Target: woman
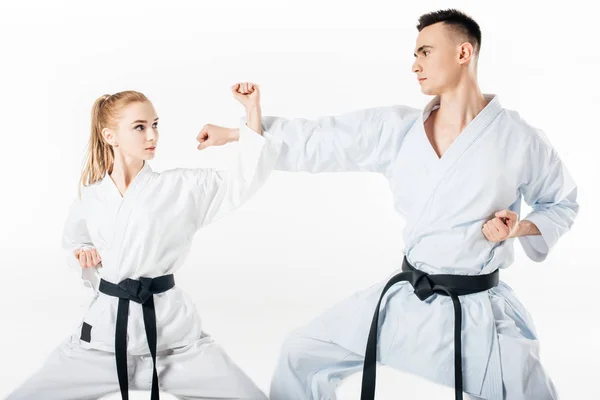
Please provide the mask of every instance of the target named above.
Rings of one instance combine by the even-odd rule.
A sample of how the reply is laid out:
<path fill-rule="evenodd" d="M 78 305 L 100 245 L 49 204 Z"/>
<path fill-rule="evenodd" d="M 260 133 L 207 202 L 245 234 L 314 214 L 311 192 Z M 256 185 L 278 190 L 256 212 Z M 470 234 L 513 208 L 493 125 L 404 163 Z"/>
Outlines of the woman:
<path fill-rule="evenodd" d="M 175 285 L 174 273 L 185 261 L 196 231 L 242 205 L 265 183 L 281 149 L 281 141 L 262 137 L 259 88 L 244 82 L 232 88 L 235 96 L 246 108 L 247 123 L 235 130 L 206 125 L 198 136 L 198 149 L 229 143 L 237 148 L 237 158 L 229 170 L 175 168 L 161 172 L 152 171 L 148 162 L 154 158 L 159 137 L 157 114 L 151 102 L 140 92 L 128 91 L 100 97 L 93 106 L 89 153 L 80 184 L 80 197 L 72 204 L 64 229 L 63 245 L 71 265 L 82 270 L 82 279 L 97 292 L 77 331 L 56 348 L 41 369 L 11 394 L 8 399 L 95 399 L 120 390 L 123 399 L 128 399 L 128 389 L 151 390 L 151 399 L 159 399 L 159 389 L 182 399 L 266 399 L 265 395 L 235 364 L 210 336 L 202 332 L 199 316 L 191 299 Z"/>

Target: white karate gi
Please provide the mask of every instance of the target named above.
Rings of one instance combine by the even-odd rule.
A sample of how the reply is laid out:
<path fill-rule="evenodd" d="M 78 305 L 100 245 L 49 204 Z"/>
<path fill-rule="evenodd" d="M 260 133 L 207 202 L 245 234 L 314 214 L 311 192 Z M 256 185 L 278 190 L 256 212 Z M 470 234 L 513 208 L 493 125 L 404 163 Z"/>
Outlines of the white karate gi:
<path fill-rule="evenodd" d="M 388 179 L 396 210 L 406 221 L 403 252 L 413 266 L 431 274 L 478 275 L 509 267 L 514 261 L 513 239 L 494 244 L 484 237 L 481 226 L 499 210 L 508 209 L 520 213 L 521 200 L 532 206 L 532 212 L 524 218 L 537 224 L 542 236 L 518 237 L 527 255 L 536 262 L 542 262 L 561 236 L 570 230 L 578 210 L 576 185 L 543 132 L 529 125 L 515 111 L 503 109 L 497 96 L 486 94 L 489 103 L 469 124 L 439 159 L 424 131 L 424 121 L 439 104 L 437 96 L 422 110 L 401 106 L 373 108 L 314 120 L 263 117 L 263 128 L 285 142 L 275 170 L 316 172 L 357 171 L 379 172 Z M 463 316 L 462 334 L 464 390 L 474 398 L 494 400 L 557 399 L 557 394 L 539 359 L 538 342 L 532 319 L 509 286 L 502 282 L 488 291 L 461 297 Z M 335 390 L 339 380 L 361 370 L 368 333 L 379 296 L 390 275 L 374 285 L 345 299 L 290 335 L 284 343 L 271 386 L 271 400 L 336 399 Z M 435 294 L 424 302 L 418 299 L 409 283 L 403 282 L 391 288 L 382 302 L 378 344 L 378 362 L 454 388 L 453 304 L 449 297 Z"/>
<path fill-rule="evenodd" d="M 151 170 L 147 161 L 122 196 L 108 174 L 100 181 L 82 189 L 82 197 L 73 203 L 64 230 L 63 244 L 69 265 L 80 271 L 87 285 L 94 288 L 96 294 L 78 330 L 56 349 L 41 369 L 10 395 L 8 399 L 94 399 L 119 390 L 114 351 L 115 327 L 118 299 L 98 292 L 100 278 L 116 284 L 127 278 L 156 277 L 176 272 L 186 259 L 196 231 L 242 205 L 265 183 L 280 152 L 282 143 L 276 138 L 267 139 L 241 124 L 239 141 L 225 146 L 237 146 L 235 160 L 229 170 L 176 168 L 159 173 Z M 184 399 L 266 399 L 265 395 L 229 358 L 220 346 L 202 331 L 201 322 L 193 302 L 178 286 L 175 274 L 175 288 L 154 296 L 158 334 L 157 365 L 160 389 Z M 128 369 L 130 390 L 151 388 L 152 364 L 144 328 L 141 304 L 130 302 L 128 327 Z M 82 269 L 73 253 L 75 249 L 95 247 L 102 258 L 101 267 Z M 81 340 L 81 326 L 84 322 L 91 325 L 91 341 Z"/>

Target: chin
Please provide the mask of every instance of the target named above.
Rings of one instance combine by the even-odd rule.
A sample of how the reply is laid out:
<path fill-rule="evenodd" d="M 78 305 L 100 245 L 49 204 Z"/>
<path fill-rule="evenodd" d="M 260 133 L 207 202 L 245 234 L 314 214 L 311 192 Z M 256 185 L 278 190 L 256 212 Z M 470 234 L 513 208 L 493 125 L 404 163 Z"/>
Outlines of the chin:
<path fill-rule="evenodd" d="M 436 96 L 440 94 L 440 91 L 435 88 L 433 88 L 425 86 L 421 86 L 421 92 L 426 95 L 432 96 Z"/>

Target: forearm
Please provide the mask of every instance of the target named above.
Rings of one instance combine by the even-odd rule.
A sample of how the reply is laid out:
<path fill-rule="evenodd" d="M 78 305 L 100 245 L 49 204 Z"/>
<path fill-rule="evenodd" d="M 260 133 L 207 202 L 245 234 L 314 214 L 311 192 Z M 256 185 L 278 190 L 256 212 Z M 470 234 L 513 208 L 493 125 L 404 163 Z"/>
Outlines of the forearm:
<path fill-rule="evenodd" d="M 260 105 L 254 105 L 246 108 L 246 123 L 249 128 L 258 133 L 262 135 L 263 134 L 261 122 L 262 114 Z"/>
<path fill-rule="evenodd" d="M 239 128 L 229 129 L 230 141 L 232 141 L 232 151 L 228 167 L 223 170 L 209 169 L 201 170 L 202 174 L 197 180 L 202 182 L 198 196 L 198 207 L 195 212 L 197 216 L 196 229 L 220 218 L 232 212 L 243 204 L 258 190 L 262 187 L 267 180 L 280 153 L 282 144 L 278 139 L 266 137 L 258 134 L 244 123 Z M 234 139 L 230 138 L 235 133 L 239 136 Z"/>
<path fill-rule="evenodd" d="M 313 173 L 328 172 L 384 172 L 397 155 L 404 140 L 405 135 L 418 117 L 418 111 L 404 106 L 390 106 L 361 109 L 339 114 L 320 116 L 314 119 L 300 118 L 288 118 L 273 116 L 262 116 L 262 125 L 267 135 L 278 137 L 284 144 L 281 156 L 278 160 L 275 169 L 283 171 L 294 172 L 300 171 Z"/>
<path fill-rule="evenodd" d="M 263 135 L 261 120 L 262 117 L 260 105 L 256 106 L 250 106 L 246 108 L 246 124 L 250 129 L 259 134 Z M 229 128 L 228 139 L 229 142 L 239 141 L 240 133 L 239 128 Z"/>
<path fill-rule="evenodd" d="M 541 235 L 541 233 L 538 228 L 533 222 L 527 220 L 523 220 L 518 223 L 517 229 L 513 237 Z"/>

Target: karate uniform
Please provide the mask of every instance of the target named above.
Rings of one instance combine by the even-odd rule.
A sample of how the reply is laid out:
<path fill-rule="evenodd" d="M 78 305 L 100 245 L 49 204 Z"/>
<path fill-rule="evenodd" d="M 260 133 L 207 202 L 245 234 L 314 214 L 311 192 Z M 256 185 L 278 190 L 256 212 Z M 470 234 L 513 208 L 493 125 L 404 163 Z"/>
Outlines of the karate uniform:
<path fill-rule="evenodd" d="M 481 275 L 509 267 L 514 261 L 514 238 L 493 244 L 484 237 L 482 227 L 498 210 L 509 209 L 519 214 L 522 200 L 532 207 L 532 212 L 523 218 L 535 223 L 542 235 L 518 237 L 527 256 L 535 262 L 543 261 L 562 235 L 569 231 L 578 212 L 576 184 L 543 132 L 524 121 L 517 112 L 503 108 L 497 95 L 485 94 L 489 103 L 467 126 L 440 158 L 433 149 L 424 131 L 424 122 L 439 105 L 439 97 L 434 97 L 423 110 L 405 106 L 377 107 L 313 120 L 264 117 L 262 123 L 269 136 L 283 140 L 282 153 L 275 166 L 275 170 L 317 172 L 357 171 L 382 173 L 389 182 L 396 210 L 405 220 L 404 249 L 398 249 L 414 267 L 429 274 Z M 462 362 L 464 390 L 472 399 L 503 400 L 556 400 L 557 393 L 539 358 L 539 344 L 532 318 L 508 285 L 501 281 L 493 289 L 460 297 L 462 308 Z M 295 330 L 284 342 L 271 386 L 271 400 L 336 399 L 335 390 L 340 380 L 362 369 L 367 337 L 379 295 L 388 279 L 400 271 L 399 264 L 398 271 L 333 306 L 309 323 Z M 435 294 L 424 301 L 417 298 L 411 285 L 403 281 L 393 286 L 384 297 L 379 318 L 378 361 L 391 367 L 426 378 L 437 383 L 454 387 L 453 303 L 449 297 Z"/>
<path fill-rule="evenodd" d="M 207 168 L 178 168 L 154 173 L 147 161 L 122 196 L 108 174 L 101 180 L 83 188 L 81 197 L 72 204 L 64 229 L 63 247 L 67 254 L 67 262 L 82 274 L 83 282 L 95 290 L 95 295 L 78 329 L 55 350 L 41 369 L 10 395 L 8 399 L 94 399 L 119 390 L 115 362 L 115 321 L 119 299 L 98 291 L 100 279 L 116 284 L 127 278 L 154 277 L 175 273 L 187 258 L 196 231 L 241 206 L 265 183 L 280 152 L 282 143 L 276 138 L 267 139 L 241 124 L 239 141 L 225 145 L 236 148 L 233 165 L 225 171 Z M 256 386 L 235 364 L 212 338 L 203 332 L 200 318 L 190 297 L 178 287 L 175 274 L 175 286 L 166 292 L 154 295 L 157 332 L 157 365 L 160 390 L 185 399 L 267 399 Z M 131 303 L 127 328 L 128 376 L 130 389 L 150 389 L 152 366 L 140 304 Z M 82 268 L 73 253 L 77 248 L 96 248 L 102 259 L 101 265 L 94 268 Z"/>

